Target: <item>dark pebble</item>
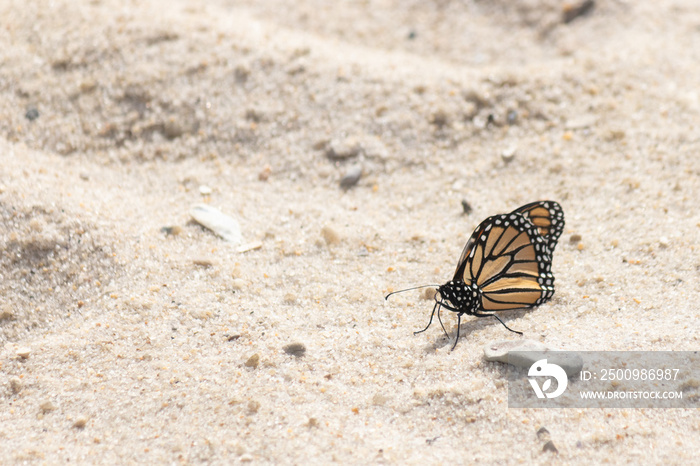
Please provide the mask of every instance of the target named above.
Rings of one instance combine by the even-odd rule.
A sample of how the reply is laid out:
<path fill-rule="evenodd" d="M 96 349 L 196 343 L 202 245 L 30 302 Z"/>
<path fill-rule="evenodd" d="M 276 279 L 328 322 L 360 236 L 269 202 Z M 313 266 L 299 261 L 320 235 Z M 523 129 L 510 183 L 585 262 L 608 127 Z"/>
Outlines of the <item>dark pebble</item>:
<path fill-rule="evenodd" d="M 579 243 L 582 239 L 581 235 L 579 234 L 572 234 L 569 239 L 570 243 L 575 244 L 575 243 Z"/>
<path fill-rule="evenodd" d="M 568 3 L 564 6 L 563 11 L 562 19 L 565 24 L 569 23 L 581 16 L 585 15 L 590 12 L 593 8 L 595 4 L 595 0 L 584 0 L 574 3 Z"/>
<path fill-rule="evenodd" d="M 33 121 L 39 117 L 39 113 L 38 109 L 34 108 L 30 108 L 26 111 L 25 116 L 29 121 Z"/>
<path fill-rule="evenodd" d="M 304 356 L 306 349 L 305 345 L 302 343 L 291 343 L 283 347 L 285 353 L 298 357 Z"/>
<path fill-rule="evenodd" d="M 461 204 L 463 209 L 463 213 L 468 215 L 469 214 L 472 212 L 472 208 L 471 206 L 466 199 L 462 199 Z"/>
<path fill-rule="evenodd" d="M 250 367 L 254 369 L 258 367 L 260 359 L 259 353 L 255 353 L 246 360 L 245 365 L 246 367 Z"/>
<path fill-rule="evenodd" d="M 552 452 L 556 454 L 558 454 L 558 450 L 552 441 L 550 440 L 544 444 L 542 451 L 545 452 Z"/>

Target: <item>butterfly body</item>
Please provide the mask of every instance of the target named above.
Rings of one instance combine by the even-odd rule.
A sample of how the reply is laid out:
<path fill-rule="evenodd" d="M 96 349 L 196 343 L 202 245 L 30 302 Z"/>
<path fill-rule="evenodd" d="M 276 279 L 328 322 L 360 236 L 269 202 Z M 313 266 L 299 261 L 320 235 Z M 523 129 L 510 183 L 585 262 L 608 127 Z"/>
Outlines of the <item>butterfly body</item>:
<path fill-rule="evenodd" d="M 549 300 L 554 295 L 554 277 L 551 271 L 552 254 L 564 227 L 564 216 L 560 205 L 553 201 L 538 201 L 521 207 L 508 214 L 495 215 L 484 220 L 476 229 L 468 241 L 460 257 L 453 279 L 438 288 L 435 298 L 436 302 L 428 326 L 419 333 L 429 329 L 436 310 L 441 324 L 439 311 L 442 307 L 458 314 L 458 328 L 454 348 L 459 338 L 459 325 L 463 314 L 479 317 L 494 317 L 510 330 L 501 319 L 492 312 L 537 306 Z"/>
<path fill-rule="evenodd" d="M 455 313 L 473 315 L 479 310 L 479 304 L 481 297 L 481 291 L 475 283 L 468 285 L 460 280 L 452 280 L 439 287 L 438 292 L 443 301 L 441 306 Z"/>

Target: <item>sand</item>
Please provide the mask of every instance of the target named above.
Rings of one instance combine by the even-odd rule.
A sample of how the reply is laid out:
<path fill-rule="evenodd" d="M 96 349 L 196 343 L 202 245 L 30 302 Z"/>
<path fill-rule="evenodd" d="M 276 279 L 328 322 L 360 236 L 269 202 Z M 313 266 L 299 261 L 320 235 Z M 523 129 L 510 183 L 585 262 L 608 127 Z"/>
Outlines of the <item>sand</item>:
<path fill-rule="evenodd" d="M 509 409 L 505 365 L 482 359 L 485 343 L 517 337 L 492 319 L 462 318 L 460 343 L 450 352 L 457 329 L 454 315 L 444 315 L 449 340 L 437 325 L 414 337 L 427 323 L 433 304 L 420 289 L 383 299 L 390 290 L 449 281 L 465 241 L 482 219 L 539 199 L 555 199 L 564 207 L 567 224 L 553 261 L 557 289 L 552 301 L 532 310 L 503 312 L 504 321 L 530 338 L 566 350 L 697 350 L 700 138 L 700 12 L 695 1 L 641 2 L 598 0 L 588 13 L 564 23 L 565 3 L 553 0 L 505 1 L 349 2 L 299 1 L 0 1 L 0 245 L 0 464 L 262 463 L 297 464 L 647 463 L 688 464 L 697 458 L 700 419 L 694 409 Z M 191 206 L 205 203 L 233 217 L 240 223 L 245 252 L 190 220 Z M 558 452 L 544 451 L 539 428 L 546 427 Z M 339 182 L 353 170 L 359 181 Z M 462 199 L 473 209 L 463 214 Z"/>

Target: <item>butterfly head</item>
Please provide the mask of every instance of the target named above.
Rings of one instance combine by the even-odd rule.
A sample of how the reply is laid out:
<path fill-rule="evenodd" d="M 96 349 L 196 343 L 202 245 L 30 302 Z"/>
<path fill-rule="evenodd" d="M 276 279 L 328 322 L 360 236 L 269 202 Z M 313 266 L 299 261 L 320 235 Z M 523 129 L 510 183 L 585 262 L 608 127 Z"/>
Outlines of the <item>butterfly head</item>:
<path fill-rule="evenodd" d="M 476 309 L 480 293 L 477 287 L 469 285 L 464 282 L 457 280 L 452 280 L 439 287 L 438 289 L 443 307 L 454 312 L 465 313 L 471 314 Z"/>

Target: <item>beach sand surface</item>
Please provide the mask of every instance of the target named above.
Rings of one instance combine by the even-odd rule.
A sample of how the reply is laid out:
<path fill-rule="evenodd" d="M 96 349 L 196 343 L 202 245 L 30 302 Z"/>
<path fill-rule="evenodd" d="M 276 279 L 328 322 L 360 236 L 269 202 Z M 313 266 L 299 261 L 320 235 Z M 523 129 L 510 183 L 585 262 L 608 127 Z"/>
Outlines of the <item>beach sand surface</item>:
<path fill-rule="evenodd" d="M 450 352 L 457 331 L 455 315 L 442 312 L 449 339 L 436 323 L 424 333 L 433 305 L 433 291 L 415 290 L 383 299 L 392 290 L 449 281 L 464 244 L 481 220 L 542 198 L 560 202 L 567 224 L 552 261 L 557 293 L 544 306 L 499 314 L 508 326 L 551 347 L 575 351 L 698 351 L 700 115 L 700 8 L 694 0 L 647 2 L 597 0 L 581 15 L 582 1 L 321 1 L 5 0 L 0 3 L 0 341 L 0 459 L 1 464 L 329 464 L 690 464 L 697 459 L 700 419 L 694 409 L 508 409 L 507 366 L 483 360 L 483 347 L 491 341 L 521 338 L 492 319 L 462 318 L 460 343 Z M 242 244 L 228 242 L 190 219 L 192 206 L 212 206 L 239 222 Z M 699 381 L 688 380 L 685 387 L 697 398 Z"/>

